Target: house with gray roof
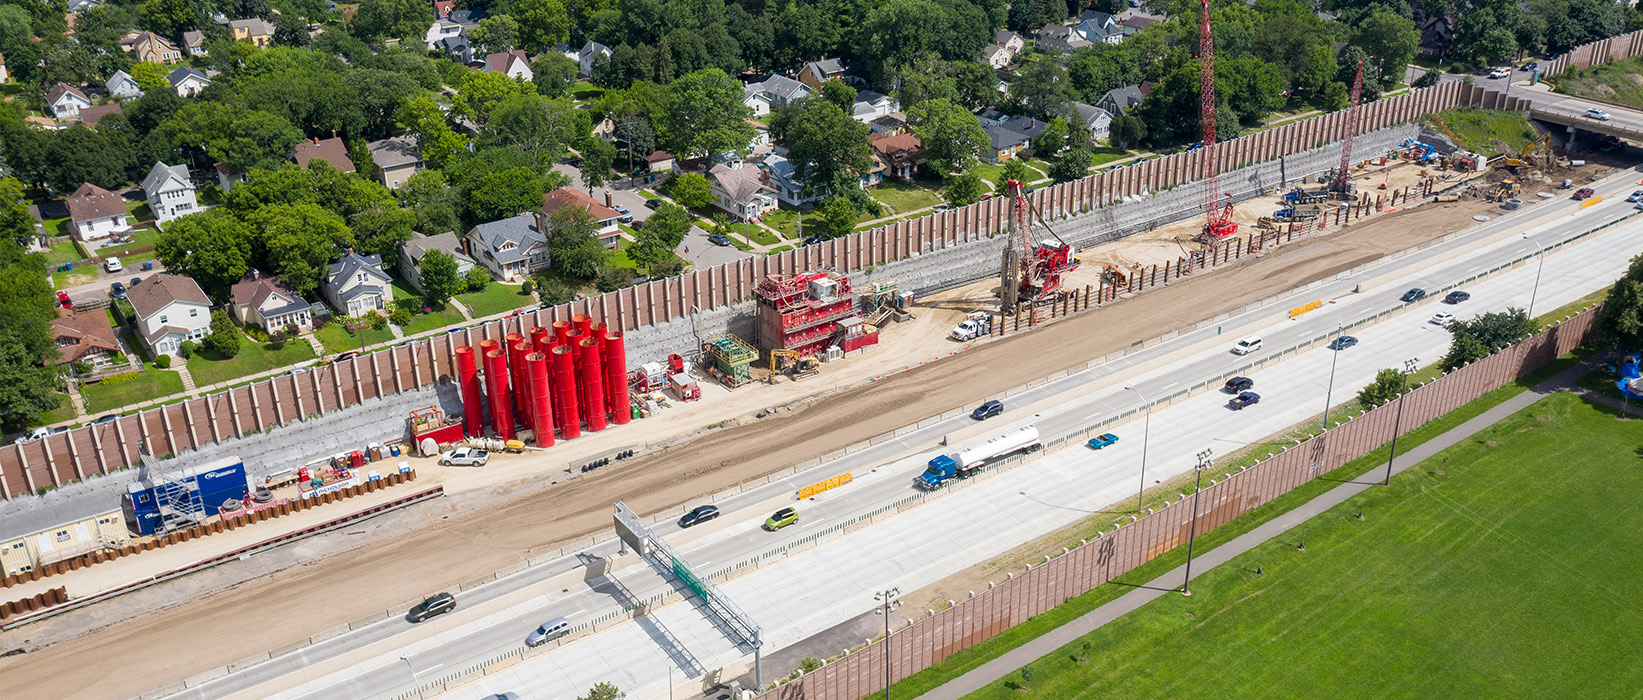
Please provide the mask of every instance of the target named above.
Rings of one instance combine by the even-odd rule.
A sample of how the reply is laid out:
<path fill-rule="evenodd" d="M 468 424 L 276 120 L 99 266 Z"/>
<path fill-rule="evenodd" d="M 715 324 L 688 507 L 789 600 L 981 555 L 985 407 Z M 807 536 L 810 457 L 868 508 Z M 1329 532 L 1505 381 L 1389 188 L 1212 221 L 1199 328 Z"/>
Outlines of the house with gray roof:
<path fill-rule="evenodd" d="M 607 46 L 595 41 L 589 40 L 584 45 L 573 57 L 578 62 L 580 75 L 584 78 L 592 77 L 593 65 L 595 60 L 601 56 L 608 58 L 613 51 Z"/>
<path fill-rule="evenodd" d="M 464 236 L 469 256 L 492 273 L 498 279 L 516 284 L 534 273 L 548 268 L 550 261 L 542 224 L 538 213 L 528 212 L 516 216 L 477 225 Z"/>
<path fill-rule="evenodd" d="M 874 119 L 899 111 L 901 106 L 896 98 L 870 90 L 861 90 L 857 94 L 852 107 L 852 118 L 858 122 L 869 123 Z"/>
<path fill-rule="evenodd" d="M 312 329 L 312 304 L 293 291 L 281 280 L 254 269 L 231 288 L 232 302 L 231 307 L 233 316 L 243 325 L 257 325 L 269 332 L 278 331 L 293 326 L 301 333 Z"/>
<path fill-rule="evenodd" d="M 1079 102 L 1073 102 L 1073 106 L 1078 113 L 1080 125 L 1089 131 L 1092 141 L 1103 139 L 1109 136 L 1111 116 L 1108 112 L 1098 107 Z"/>
<path fill-rule="evenodd" d="M 1018 55 L 1024 50 L 1025 40 L 1017 33 L 1004 29 L 999 29 L 995 33 L 992 43 L 1005 49 L 1013 55 Z"/>
<path fill-rule="evenodd" d="M 800 82 L 784 76 L 771 76 L 765 80 L 757 83 L 750 83 L 744 86 L 744 103 L 752 109 L 755 117 L 761 117 L 769 114 L 771 110 L 785 106 L 793 101 L 812 93 L 811 88 Z"/>
<path fill-rule="evenodd" d="M 1131 108 L 1137 105 L 1145 98 L 1141 86 L 1131 85 L 1110 90 L 1098 100 L 1094 106 L 1105 111 L 1110 115 L 1126 115 Z"/>
<path fill-rule="evenodd" d="M 321 287 L 321 291 L 326 300 L 337 310 L 347 316 L 356 316 L 386 309 L 388 301 L 392 300 L 391 279 L 381 268 L 381 256 L 374 254 L 364 255 L 351 251 L 329 266 Z"/>
<path fill-rule="evenodd" d="M 982 159 L 990 163 L 999 164 L 1019 156 L 1027 146 L 1031 138 L 1021 132 L 993 124 L 988 124 L 981 127 L 989 139 L 989 147 L 983 150 Z"/>
<path fill-rule="evenodd" d="M 424 168 L 417 137 L 413 135 L 406 135 L 370 142 L 368 146 L 374 166 L 375 179 L 389 189 L 398 189 L 413 175 Z"/>
<path fill-rule="evenodd" d="M 144 93 L 135 79 L 125 71 L 119 70 L 105 82 L 105 88 L 108 94 L 115 99 L 123 101 L 142 97 Z"/>
<path fill-rule="evenodd" d="M 202 31 L 195 30 L 183 32 L 184 50 L 191 56 L 204 56 L 208 55 L 208 51 L 205 47 L 205 39 Z"/>
<path fill-rule="evenodd" d="M 748 221 L 761 218 L 764 214 L 778 207 L 777 200 L 772 190 L 765 181 L 764 171 L 759 168 L 743 166 L 732 167 L 720 162 L 707 171 L 715 206 L 728 213 L 737 221 Z"/>
<path fill-rule="evenodd" d="M 162 162 L 156 162 L 141 184 L 156 224 L 163 224 L 179 217 L 200 211 L 196 197 L 196 190 L 185 165 L 168 166 Z"/>
<path fill-rule="evenodd" d="M 172 71 L 168 76 L 169 83 L 180 97 L 190 97 L 196 95 L 211 83 L 210 79 L 202 72 L 191 67 L 183 66 Z"/>
<path fill-rule="evenodd" d="M 418 292 L 424 291 L 419 266 L 421 261 L 429 252 L 440 251 L 454 258 L 456 263 L 458 276 L 464 278 L 475 265 L 475 261 L 464 250 L 461 239 L 453 232 L 447 232 L 435 235 L 426 235 L 413 231 L 410 239 L 401 245 L 399 271 L 402 277 Z"/>
<path fill-rule="evenodd" d="M 805 84 L 814 90 L 820 90 L 822 84 L 829 80 L 842 80 L 845 68 L 840 59 L 825 59 L 820 61 L 815 61 L 805 64 L 797 74 L 797 80 Z"/>
<path fill-rule="evenodd" d="M 1035 32 L 1037 47 L 1043 50 L 1061 52 L 1069 52 L 1092 45 L 1079 28 L 1057 23 L 1049 23 Z"/>

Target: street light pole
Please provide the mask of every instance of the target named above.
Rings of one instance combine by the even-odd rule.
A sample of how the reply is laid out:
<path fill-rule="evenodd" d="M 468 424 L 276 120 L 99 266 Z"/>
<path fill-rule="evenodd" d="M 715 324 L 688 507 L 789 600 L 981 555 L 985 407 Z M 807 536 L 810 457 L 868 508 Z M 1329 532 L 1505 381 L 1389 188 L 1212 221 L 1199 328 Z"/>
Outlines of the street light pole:
<path fill-rule="evenodd" d="M 877 612 L 883 616 L 885 633 L 884 637 L 885 679 L 885 700 L 889 700 L 890 696 L 891 676 L 891 661 L 889 645 L 890 633 L 890 615 L 894 607 L 899 601 L 900 592 L 899 587 L 892 587 L 884 591 L 875 594 L 875 600 L 880 601 Z"/>
<path fill-rule="evenodd" d="M 1137 515 L 1142 510 L 1143 496 L 1145 488 L 1145 469 L 1147 460 L 1148 446 L 1150 442 L 1150 404 L 1146 404 L 1145 408 L 1146 414 L 1144 422 L 1143 445 L 1143 452 L 1141 463 L 1140 485 L 1137 498 Z M 1145 405 L 1147 400 L 1140 392 L 1131 386 L 1124 386 L 1125 390 L 1134 392 Z"/>
<path fill-rule="evenodd" d="M 1396 445 L 1401 425 L 1401 420 L 1404 398 L 1407 394 L 1407 381 L 1409 376 L 1413 374 L 1418 364 L 1418 358 L 1412 358 L 1405 361 L 1402 376 L 1402 383 L 1394 427 L 1394 433 L 1391 445 L 1391 453 L 1388 460 L 1386 475 L 1383 481 L 1383 486 L 1389 486 L 1392 467 L 1396 454 Z"/>
<path fill-rule="evenodd" d="M 1321 431 L 1327 431 L 1329 424 L 1329 418 L 1328 414 L 1332 400 L 1332 391 L 1340 349 L 1336 348 L 1332 357 L 1331 370 L 1328 385 L 1326 389 L 1326 400 L 1321 427 Z M 1341 338 L 1341 333 L 1345 324 L 1338 324 L 1336 337 L 1337 341 Z"/>
<path fill-rule="evenodd" d="M 1539 259 L 1535 281 L 1527 314 L 1531 321 L 1534 319 L 1533 310 L 1538 291 L 1538 286 L 1543 268 L 1544 262 L 1544 247 L 1540 244 L 1529 237 L 1528 234 L 1523 234 L 1522 238 L 1527 241 L 1536 246 Z"/>
<path fill-rule="evenodd" d="M 1197 454 L 1198 462 L 1195 468 L 1196 474 L 1193 509 L 1193 513 L 1189 530 L 1189 545 L 1183 583 L 1181 592 L 1183 596 L 1190 596 L 1190 572 L 1195 539 L 1202 471 L 1213 464 L 1212 449 L 1207 448 Z"/>

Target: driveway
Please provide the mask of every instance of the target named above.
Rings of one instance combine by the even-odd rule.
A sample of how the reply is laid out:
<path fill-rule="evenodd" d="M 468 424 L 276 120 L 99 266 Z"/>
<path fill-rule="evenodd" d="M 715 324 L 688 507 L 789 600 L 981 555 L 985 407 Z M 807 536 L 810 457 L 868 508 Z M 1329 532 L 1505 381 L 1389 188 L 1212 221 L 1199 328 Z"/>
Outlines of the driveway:
<path fill-rule="evenodd" d="M 108 297 L 112 283 L 116 281 L 124 283 L 129 287 L 131 280 L 135 278 L 146 278 L 153 274 L 166 271 L 164 265 L 158 260 L 153 260 L 153 270 L 141 270 L 142 263 L 127 265 L 123 271 L 118 273 L 108 273 L 99 265 L 97 269 L 99 277 L 96 281 L 70 287 L 60 290 L 67 292 L 72 300 L 78 303 Z"/>

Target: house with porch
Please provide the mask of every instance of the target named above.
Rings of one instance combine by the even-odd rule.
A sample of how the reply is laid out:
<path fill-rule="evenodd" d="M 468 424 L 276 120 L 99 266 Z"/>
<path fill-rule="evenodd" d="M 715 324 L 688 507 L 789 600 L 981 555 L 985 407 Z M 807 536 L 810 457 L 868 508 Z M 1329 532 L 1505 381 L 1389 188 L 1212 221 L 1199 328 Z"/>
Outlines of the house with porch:
<path fill-rule="evenodd" d="M 884 177 L 893 180 L 904 181 L 913 179 L 918 165 L 922 159 L 922 142 L 916 135 L 909 133 L 891 136 L 870 136 L 876 159 L 881 160 L 885 167 Z"/>
<path fill-rule="evenodd" d="M 257 270 L 253 270 L 231 287 L 233 316 L 243 325 L 257 325 L 269 332 L 295 327 L 299 333 L 312 330 L 312 304 L 293 291 L 281 280 Z"/>
<path fill-rule="evenodd" d="M 608 248 L 615 248 L 621 239 L 621 231 L 618 224 L 621 214 L 613 209 L 598 202 L 580 190 L 569 188 L 563 188 L 545 193 L 540 211 L 546 218 L 563 209 L 574 207 L 587 211 L 595 222 L 598 228 L 595 234 L 602 245 Z"/>
<path fill-rule="evenodd" d="M 351 250 L 338 261 L 329 265 L 325 278 L 321 284 L 322 295 L 337 311 L 347 316 L 358 316 L 371 312 L 385 310 L 392 297 L 391 279 L 381 268 L 381 257 L 375 254 L 363 255 Z"/>
<path fill-rule="evenodd" d="M 200 211 L 196 197 L 196 190 L 185 164 L 170 166 L 157 161 L 141 184 L 146 198 L 157 224 L 163 224 L 179 217 Z"/>
<path fill-rule="evenodd" d="M 81 110 L 91 106 L 91 102 L 80 89 L 62 82 L 58 82 L 45 93 L 45 103 L 54 118 L 61 121 L 66 121 L 78 119 Z"/>
<path fill-rule="evenodd" d="M 756 167 L 731 167 L 721 162 L 712 166 L 707 173 L 711 186 L 715 206 L 728 213 L 737 221 L 748 221 L 758 219 L 778 206 L 775 194 L 765 181 L 764 171 Z"/>
<path fill-rule="evenodd" d="M 156 354 L 177 354 L 183 341 L 199 342 L 208 335 L 211 320 L 210 301 L 195 281 L 190 278 L 163 273 L 154 273 L 127 288 L 127 298 L 137 317 L 137 334 L 150 352 Z"/>
<path fill-rule="evenodd" d="M 515 50 L 490 54 L 485 57 L 483 70 L 487 72 L 498 73 L 514 79 L 528 82 L 533 79 L 533 72 L 529 65 L 526 54 L 523 50 Z"/>
<path fill-rule="evenodd" d="M 135 79 L 129 74 L 122 70 L 118 70 L 105 82 L 105 89 L 112 98 L 122 101 L 143 97 L 144 93 Z"/>
<path fill-rule="evenodd" d="M 517 284 L 537 272 L 547 269 L 550 263 L 540 212 L 528 212 L 516 216 L 477 225 L 464 238 L 470 258 L 490 271 L 495 278 Z"/>
<path fill-rule="evenodd" d="M 453 232 L 447 232 L 435 235 L 426 235 L 412 231 L 411 239 L 401 244 L 398 269 L 402 277 L 418 292 L 424 291 L 419 266 L 422 260 L 429 252 L 438 251 L 449 255 L 455 260 L 458 277 L 463 279 L 475 265 L 475 261 L 466 253 L 458 236 Z"/>
<path fill-rule="evenodd" d="M 87 363 L 95 368 L 108 364 L 113 357 L 121 352 L 114 329 L 110 327 L 108 315 L 100 310 L 80 312 L 69 309 L 58 309 L 58 316 L 51 324 L 51 330 L 59 355 L 56 364 L 62 367 L 78 361 Z"/>
<path fill-rule="evenodd" d="M 129 232 L 131 228 L 128 222 L 128 213 L 125 203 L 120 195 L 85 182 L 65 201 L 70 217 L 70 225 L 76 237 L 86 242 L 107 238 L 111 234 Z"/>

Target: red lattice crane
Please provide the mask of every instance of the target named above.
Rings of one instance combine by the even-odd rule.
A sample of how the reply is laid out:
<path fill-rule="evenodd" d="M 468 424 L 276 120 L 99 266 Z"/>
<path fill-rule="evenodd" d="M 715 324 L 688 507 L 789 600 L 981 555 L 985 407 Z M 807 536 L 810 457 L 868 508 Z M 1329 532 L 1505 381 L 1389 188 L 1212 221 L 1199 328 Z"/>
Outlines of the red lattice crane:
<path fill-rule="evenodd" d="M 1200 79 L 1201 137 L 1205 186 L 1205 200 L 1204 207 L 1207 221 L 1203 231 L 1203 238 L 1212 243 L 1237 233 L 1237 224 L 1232 219 L 1234 207 L 1229 195 L 1220 191 L 1217 182 L 1218 173 L 1216 139 L 1216 106 L 1213 46 L 1208 0 L 1201 0 L 1202 5 L 1200 35 Z"/>
<path fill-rule="evenodd" d="M 1354 137 L 1357 129 L 1359 110 L 1362 92 L 1363 72 L 1363 61 L 1358 61 L 1344 127 L 1345 131 L 1340 165 L 1334 180 L 1331 184 L 1331 191 L 1348 193 L 1352 190 L 1350 180 L 1349 169 Z"/>

